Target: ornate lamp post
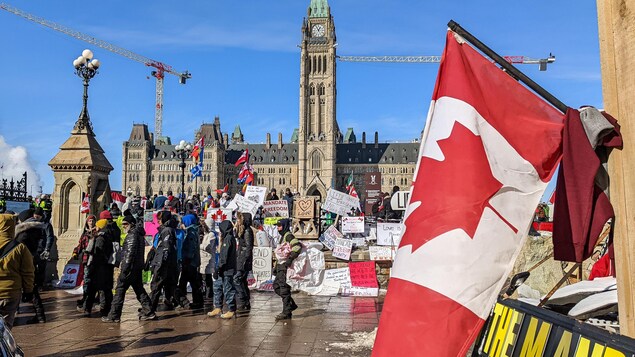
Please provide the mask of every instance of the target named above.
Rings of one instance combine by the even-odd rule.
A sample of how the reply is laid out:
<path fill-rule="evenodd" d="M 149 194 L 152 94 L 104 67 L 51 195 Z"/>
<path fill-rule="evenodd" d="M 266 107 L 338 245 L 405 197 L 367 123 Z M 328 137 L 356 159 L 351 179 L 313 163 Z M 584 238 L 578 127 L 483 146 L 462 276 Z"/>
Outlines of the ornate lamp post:
<path fill-rule="evenodd" d="M 85 129 L 90 133 L 92 133 L 92 127 L 87 108 L 89 81 L 98 73 L 98 69 L 100 65 L 100 61 L 96 59 L 93 59 L 93 54 L 91 50 L 85 49 L 79 57 L 72 62 L 75 69 L 75 74 L 83 79 L 84 88 L 83 97 L 83 106 L 82 111 L 75 125 L 74 130 L 81 130 Z"/>
<path fill-rule="evenodd" d="M 192 149 L 192 145 L 184 140 L 181 140 L 175 147 L 176 152 L 178 157 L 181 161 L 179 165 L 182 171 L 181 176 L 181 192 L 180 197 L 181 213 L 184 213 L 185 197 L 184 183 L 185 175 L 185 166 L 186 168 L 185 160 L 190 156 Z"/>

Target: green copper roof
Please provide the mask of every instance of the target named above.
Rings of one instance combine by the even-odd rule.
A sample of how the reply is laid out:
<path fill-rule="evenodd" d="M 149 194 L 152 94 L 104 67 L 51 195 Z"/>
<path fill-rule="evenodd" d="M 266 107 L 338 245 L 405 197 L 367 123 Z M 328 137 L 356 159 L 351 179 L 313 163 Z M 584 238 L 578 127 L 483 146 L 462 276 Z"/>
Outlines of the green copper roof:
<path fill-rule="evenodd" d="M 324 18 L 328 17 L 329 9 L 328 1 L 326 0 L 311 0 L 311 2 L 309 8 L 309 17 L 312 18 Z"/>
<path fill-rule="evenodd" d="M 298 128 L 295 128 L 292 134 L 290 142 L 293 143 L 297 143 L 298 141 Z"/>
<path fill-rule="evenodd" d="M 344 143 L 356 143 L 356 137 L 354 133 L 353 128 L 348 128 L 343 140 Z"/>
<path fill-rule="evenodd" d="M 235 129 L 232 135 L 232 138 L 240 138 L 242 135 L 242 133 L 239 125 L 236 125 Z"/>

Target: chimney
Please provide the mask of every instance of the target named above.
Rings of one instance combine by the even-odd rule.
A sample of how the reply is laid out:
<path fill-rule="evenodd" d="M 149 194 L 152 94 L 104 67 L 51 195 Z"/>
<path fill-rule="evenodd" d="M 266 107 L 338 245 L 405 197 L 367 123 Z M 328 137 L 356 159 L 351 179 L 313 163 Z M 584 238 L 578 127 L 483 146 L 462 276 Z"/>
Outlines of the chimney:
<path fill-rule="evenodd" d="M 279 132 L 278 137 L 278 149 L 281 150 L 283 146 L 282 139 L 282 133 Z"/>
<path fill-rule="evenodd" d="M 379 147 L 378 142 L 378 133 L 379 132 L 375 131 L 375 141 L 374 139 L 375 144 L 375 148 L 378 148 Z"/>
<path fill-rule="evenodd" d="M 271 147 L 271 137 L 270 133 L 267 133 L 266 136 L 266 149 L 270 149 Z"/>
<path fill-rule="evenodd" d="M 366 133 L 364 132 L 362 132 L 362 148 L 365 149 L 366 147 Z"/>
<path fill-rule="evenodd" d="M 228 146 L 229 144 L 229 138 L 228 133 L 225 133 L 223 136 L 224 145 Z"/>

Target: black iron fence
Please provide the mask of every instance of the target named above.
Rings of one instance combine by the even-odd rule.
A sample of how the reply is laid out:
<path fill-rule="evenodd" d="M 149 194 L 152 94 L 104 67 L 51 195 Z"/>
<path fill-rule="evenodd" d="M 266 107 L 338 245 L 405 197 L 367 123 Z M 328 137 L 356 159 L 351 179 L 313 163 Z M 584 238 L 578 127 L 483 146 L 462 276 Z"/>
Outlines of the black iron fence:
<path fill-rule="evenodd" d="M 9 182 L 8 179 L 2 179 L 0 186 L 0 197 L 4 197 L 5 200 L 10 201 L 26 202 L 28 194 L 27 193 L 27 174 L 25 171 L 21 180 L 15 182 L 13 177 Z"/>

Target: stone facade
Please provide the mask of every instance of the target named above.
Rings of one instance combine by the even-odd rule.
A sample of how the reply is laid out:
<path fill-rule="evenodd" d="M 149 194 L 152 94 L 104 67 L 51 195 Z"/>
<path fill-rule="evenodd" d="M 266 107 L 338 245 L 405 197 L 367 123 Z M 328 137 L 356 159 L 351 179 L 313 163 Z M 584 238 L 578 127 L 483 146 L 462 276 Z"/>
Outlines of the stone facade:
<path fill-rule="evenodd" d="M 272 143 L 271 135 L 267 132 L 265 144 L 250 144 L 244 140 L 240 127 L 236 126 L 231 135 L 221 132 L 220 118 L 216 117 L 213 123 L 202 124 L 192 142 L 196 142 L 200 136 L 205 136 L 204 167 L 203 176 L 192 182 L 189 181 L 189 171 L 193 165 L 188 159 L 185 171 L 185 192 L 188 196 L 194 193 L 207 194 L 228 184 L 231 192 L 238 192 L 242 187 L 236 181 L 239 169 L 233 165 L 246 147 L 250 153 L 250 161 L 256 173 L 256 185 L 277 189 L 280 196 L 286 187 L 305 195 L 324 197 L 330 187 L 343 190 L 347 179 L 352 171 L 356 189 L 361 198 L 365 197 L 364 174 L 368 172 L 381 172 L 381 191 L 390 192 L 395 185 L 405 190 L 410 186 L 419 154 L 419 143 L 380 143 L 377 131 L 373 143 L 367 143 L 365 132 L 360 143 L 351 127 L 343 136 L 336 119 L 336 45 L 335 24 L 326 0 L 312 0 L 302 27 L 299 107 L 299 125 L 288 142 L 284 142 L 280 133 L 276 143 Z M 143 195 L 150 195 L 171 190 L 175 194 L 181 191 L 179 160 L 169 138 L 154 140 L 146 124 L 134 124 L 128 141 L 123 142 L 122 191 Z"/>

